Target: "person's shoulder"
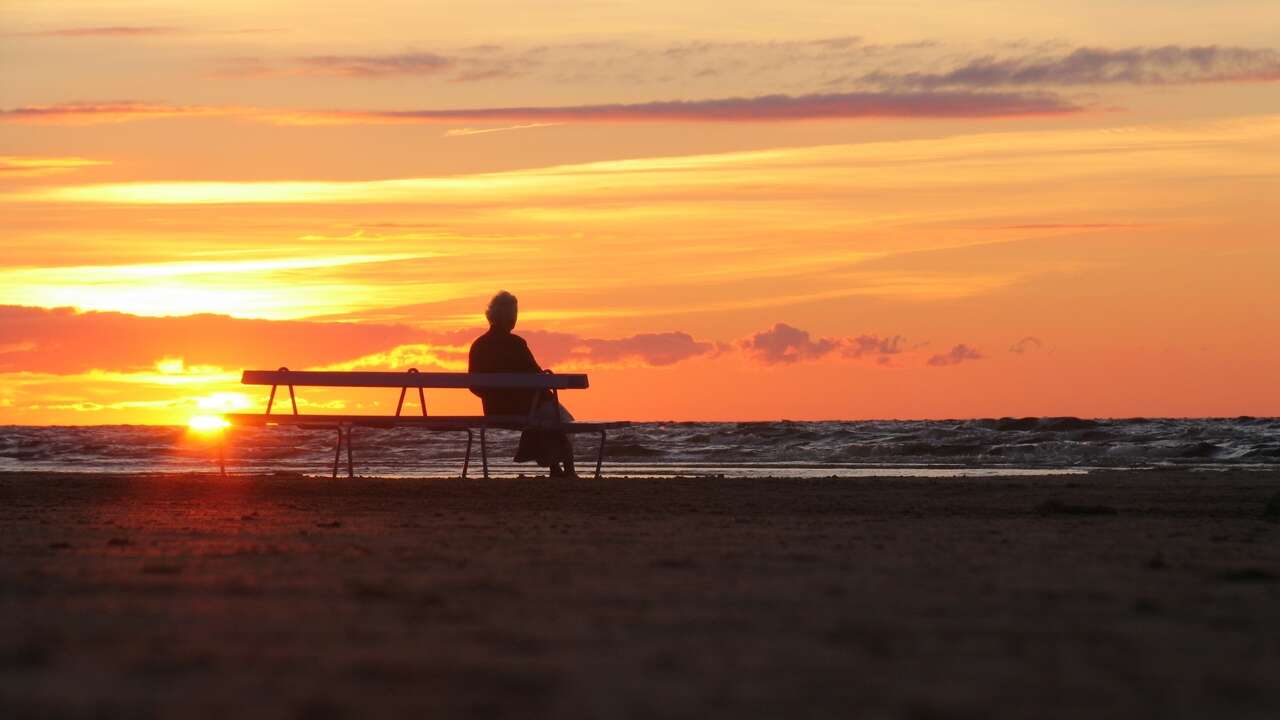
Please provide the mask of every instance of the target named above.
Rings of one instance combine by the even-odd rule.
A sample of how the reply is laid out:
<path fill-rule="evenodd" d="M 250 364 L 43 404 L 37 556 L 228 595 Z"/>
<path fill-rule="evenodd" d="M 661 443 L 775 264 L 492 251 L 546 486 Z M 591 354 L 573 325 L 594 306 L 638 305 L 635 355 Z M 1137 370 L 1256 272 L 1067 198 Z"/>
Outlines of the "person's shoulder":
<path fill-rule="evenodd" d="M 526 340 L 522 337 L 513 333 L 509 335 L 509 336 L 514 343 L 523 346 L 527 347 L 528 344 Z"/>

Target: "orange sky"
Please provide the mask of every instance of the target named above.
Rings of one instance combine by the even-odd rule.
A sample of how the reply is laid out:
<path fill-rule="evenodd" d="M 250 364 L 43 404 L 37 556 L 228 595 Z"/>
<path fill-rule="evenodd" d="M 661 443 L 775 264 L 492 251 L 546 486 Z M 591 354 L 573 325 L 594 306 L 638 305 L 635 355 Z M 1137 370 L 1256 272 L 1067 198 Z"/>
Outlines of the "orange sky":
<path fill-rule="evenodd" d="M 43 0 L 0 4 L 0 408 L 0 423 L 181 423 L 195 413 L 262 407 L 266 394 L 237 385 L 242 368 L 461 369 L 487 297 L 500 288 L 520 295 L 523 332 L 544 365 L 590 372 L 593 389 L 566 397 L 580 417 L 637 419 L 922 418 L 1009 415 L 1157 416 L 1280 415 L 1280 292 L 1280 44 L 1280 4 L 1264 0 L 1129 3 L 972 0 L 925 4 L 804 0 L 743 6 L 740 2 L 348 3 Z M 396 399 L 388 393 L 304 392 L 304 411 L 384 412 Z M 467 392 L 432 397 L 434 411 L 478 412 Z"/>

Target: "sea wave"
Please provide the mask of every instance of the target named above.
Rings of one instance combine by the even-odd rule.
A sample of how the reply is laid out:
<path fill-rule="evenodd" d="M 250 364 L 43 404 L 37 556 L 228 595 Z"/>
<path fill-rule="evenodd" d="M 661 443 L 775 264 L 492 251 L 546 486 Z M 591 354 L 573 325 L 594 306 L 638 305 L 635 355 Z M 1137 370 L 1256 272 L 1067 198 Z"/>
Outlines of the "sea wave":
<path fill-rule="evenodd" d="M 612 465 L 661 473 L 788 467 L 830 471 L 899 467 L 1018 468 L 1144 467 L 1149 466 L 1227 467 L 1280 465 L 1280 419 L 1244 417 L 1228 419 L 1087 419 L 1068 417 L 957 420 L 824 422 L 641 423 L 611 433 L 604 457 Z M 74 427 L 0 426 L 0 470 L 159 472 L 209 471 L 217 466 L 218 442 L 179 427 L 117 425 Z M 456 474 L 466 450 L 466 437 L 460 433 L 429 433 L 409 428 L 381 429 L 357 428 L 354 433 L 358 471 L 367 475 Z M 231 430 L 223 448 L 229 468 L 238 471 L 326 472 L 334 460 L 335 431 L 282 427 Z M 491 432 L 489 445 L 495 471 L 509 474 L 532 469 L 505 461 L 514 453 L 515 434 Z M 582 437 L 577 441 L 583 461 L 595 454 L 594 438 Z"/>

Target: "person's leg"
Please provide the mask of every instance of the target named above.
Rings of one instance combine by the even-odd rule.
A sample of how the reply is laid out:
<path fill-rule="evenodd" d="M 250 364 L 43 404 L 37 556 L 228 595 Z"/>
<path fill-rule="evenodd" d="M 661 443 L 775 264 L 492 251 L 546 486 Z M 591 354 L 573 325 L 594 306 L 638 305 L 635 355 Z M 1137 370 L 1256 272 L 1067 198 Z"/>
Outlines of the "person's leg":
<path fill-rule="evenodd" d="M 576 477 L 572 443 L 568 434 L 551 429 L 548 429 L 539 433 L 548 464 L 552 471 L 552 477 Z M 572 422 L 574 418 L 570 412 L 561 405 L 546 403 L 538 407 L 538 418 L 552 427 L 557 422 Z"/>
<path fill-rule="evenodd" d="M 561 449 L 561 460 L 563 464 L 566 476 L 576 476 L 574 456 L 574 451 L 571 436 L 563 433 L 560 436 L 561 440 L 558 444 Z"/>

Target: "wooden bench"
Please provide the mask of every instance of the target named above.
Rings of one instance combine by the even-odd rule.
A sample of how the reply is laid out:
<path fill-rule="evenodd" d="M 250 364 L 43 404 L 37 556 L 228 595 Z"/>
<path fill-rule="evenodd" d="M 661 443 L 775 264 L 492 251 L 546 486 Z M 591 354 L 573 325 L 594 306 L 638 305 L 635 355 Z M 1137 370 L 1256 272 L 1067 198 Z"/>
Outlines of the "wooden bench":
<path fill-rule="evenodd" d="M 346 447 L 348 476 L 355 477 L 351 433 L 353 427 L 387 428 L 392 427 L 412 427 L 433 432 L 465 432 L 468 439 L 461 477 L 467 478 L 473 441 L 473 430 L 479 430 L 483 475 L 489 477 L 486 435 L 489 429 L 515 430 L 542 429 L 574 434 L 599 433 L 595 477 L 600 478 L 607 430 L 630 425 L 626 422 L 568 422 L 540 419 L 538 412 L 542 392 L 532 392 L 533 400 L 527 415 L 430 416 L 424 389 L 506 389 L 549 390 L 554 404 L 559 405 L 558 390 L 587 389 L 589 380 L 585 374 L 532 374 L 418 372 L 415 368 L 404 372 L 359 372 L 293 371 L 281 368 L 275 371 L 245 370 L 241 382 L 246 385 L 272 386 L 265 413 L 229 413 L 222 416 L 233 426 L 291 425 L 307 428 L 336 428 L 337 435 L 332 477 L 337 478 L 344 443 Z M 295 387 L 398 388 L 400 392 L 395 414 L 387 416 L 330 414 L 304 415 L 298 412 Z M 271 414 L 280 386 L 288 387 L 292 414 Z M 421 416 L 401 415 L 406 395 L 411 388 L 417 390 Z M 226 475 L 225 453 L 220 453 L 221 472 Z"/>

